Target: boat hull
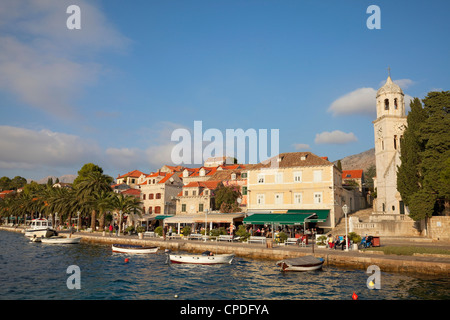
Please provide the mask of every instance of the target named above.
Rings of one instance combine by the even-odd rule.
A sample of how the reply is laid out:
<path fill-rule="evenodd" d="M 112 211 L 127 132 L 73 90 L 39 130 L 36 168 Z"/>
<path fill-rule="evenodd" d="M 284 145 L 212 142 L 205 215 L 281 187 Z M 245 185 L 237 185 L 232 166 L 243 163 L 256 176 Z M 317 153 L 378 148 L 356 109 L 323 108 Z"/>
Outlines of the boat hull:
<path fill-rule="evenodd" d="M 121 253 L 142 254 L 150 254 L 155 253 L 158 251 L 159 247 L 153 247 L 126 245 L 113 244 L 112 247 L 112 252 Z"/>
<path fill-rule="evenodd" d="M 323 259 L 319 259 L 309 256 L 306 257 L 290 259 L 285 259 L 277 262 L 277 264 L 280 268 L 281 271 L 291 271 L 298 272 L 313 271 L 321 269 L 323 265 L 324 261 Z"/>
<path fill-rule="evenodd" d="M 31 238 L 35 236 L 37 237 L 46 238 L 50 237 L 56 234 L 56 231 L 55 231 L 51 229 L 27 229 L 24 234 L 26 235 L 24 236 Z"/>
<path fill-rule="evenodd" d="M 76 244 L 80 243 L 81 239 L 81 237 L 67 238 L 63 237 L 59 237 L 55 238 L 51 237 L 49 238 L 41 238 L 41 242 L 43 243 L 54 244 Z"/>
<path fill-rule="evenodd" d="M 221 264 L 230 264 L 234 258 L 234 254 L 222 254 L 209 256 L 201 255 L 183 255 L 169 254 L 169 259 L 171 263 L 182 264 L 200 264 L 204 265 Z"/>

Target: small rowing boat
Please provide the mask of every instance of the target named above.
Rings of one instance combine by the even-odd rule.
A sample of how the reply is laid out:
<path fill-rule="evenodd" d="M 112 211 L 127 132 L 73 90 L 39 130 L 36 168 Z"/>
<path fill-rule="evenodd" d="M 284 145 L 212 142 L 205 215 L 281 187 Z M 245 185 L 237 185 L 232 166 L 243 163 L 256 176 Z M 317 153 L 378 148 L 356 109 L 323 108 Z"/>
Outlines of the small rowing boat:
<path fill-rule="evenodd" d="M 316 258 L 313 256 L 303 256 L 305 257 L 292 258 L 288 259 L 284 259 L 277 262 L 277 265 L 280 266 L 280 271 L 312 271 L 320 269 L 324 263 L 324 259 L 320 258 Z"/>
<path fill-rule="evenodd" d="M 178 254 L 174 254 L 168 253 L 170 263 L 187 264 L 201 264 L 205 265 L 220 264 L 231 264 L 235 254 L 214 254 L 210 251 L 206 251 L 201 254 L 184 254 L 182 255 Z"/>
<path fill-rule="evenodd" d="M 143 254 L 148 254 L 155 253 L 158 251 L 159 247 L 153 246 L 131 245 L 125 244 L 113 244 L 112 247 L 112 252 L 124 253 Z"/>
<path fill-rule="evenodd" d="M 41 237 L 40 242 L 44 243 L 53 244 L 76 244 L 80 243 L 81 239 L 81 237 L 73 237 L 75 238 L 69 237 L 58 236 L 54 236 L 52 237 L 46 238 L 42 238 Z"/>

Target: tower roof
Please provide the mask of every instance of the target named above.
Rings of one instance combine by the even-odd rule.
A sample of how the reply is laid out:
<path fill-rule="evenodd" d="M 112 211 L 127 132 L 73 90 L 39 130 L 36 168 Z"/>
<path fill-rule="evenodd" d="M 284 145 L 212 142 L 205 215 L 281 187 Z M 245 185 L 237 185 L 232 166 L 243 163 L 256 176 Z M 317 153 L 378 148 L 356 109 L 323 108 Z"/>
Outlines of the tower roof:
<path fill-rule="evenodd" d="M 385 84 L 377 91 L 377 97 L 382 94 L 391 93 L 395 93 L 404 95 L 402 90 L 398 85 L 394 83 L 389 75 L 387 79 Z"/>

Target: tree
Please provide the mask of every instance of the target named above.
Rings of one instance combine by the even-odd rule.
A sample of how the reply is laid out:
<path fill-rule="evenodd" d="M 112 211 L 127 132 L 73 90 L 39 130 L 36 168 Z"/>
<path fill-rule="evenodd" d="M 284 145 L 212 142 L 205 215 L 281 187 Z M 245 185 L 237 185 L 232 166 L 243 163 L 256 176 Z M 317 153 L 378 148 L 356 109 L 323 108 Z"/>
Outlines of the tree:
<path fill-rule="evenodd" d="M 94 172 L 98 172 L 103 173 L 103 169 L 97 165 L 96 165 L 92 163 L 86 163 L 88 164 L 84 164 L 82 168 L 78 171 L 78 175 L 76 179 L 74 180 L 73 185 L 74 188 L 85 178 L 91 173 Z"/>
<path fill-rule="evenodd" d="M 450 155 L 450 136 L 447 131 L 450 126 L 449 110 L 450 102 L 450 91 L 441 92 L 429 92 L 422 105 L 419 99 L 415 98 L 411 105 L 411 111 L 408 115 L 408 125 L 401 140 L 401 164 L 398 169 L 397 186 L 404 202 L 409 207 L 410 217 L 416 221 L 430 217 L 434 214 L 450 214 L 450 194 L 448 180 L 448 167 Z"/>
<path fill-rule="evenodd" d="M 95 200 L 93 196 L 96 192 L 107 191 L 112 191 L 110 184 L 113 182 L 113 178 L 102 173 L 103 170 L 99 171 L 97 170 L 90 172 L 79 181 L 76 186 L 77 193 L 77 197 L 82 201 L 84 201 L 87 205 L 91 205 L 92 209 L 91 220 L 91 226 L 92 230 L 95 230 L 96 224 L 96 214 L 97 210 L 95 204 L 94 205 Z"/>
<path fill-rule="evenodd" d="M 450 106 L 450 91 L 445 91 L 441 92 L 429 92 L 423 101 L 428 118 L 420 128 L 420 139 L 426 148 L 420 154 L 422 161 L 418 168 L 423 172 L 423 185 L 425 189 L 434 194 L 437 204 L 435 208 L 435 213 L 438 214 L 444 212 L 444 214 L 450 214 L 450 195 L 448 192 L 448 186 L 441 177 L 442 173 L 447 169 L 446 162 L 450 157 L 450 136 L 449 132 L 450 124 L 450 118 L 449 114 Z"/>
<path fill-rule="evenodd" d="M 121 193 L 119 194 L 115 194 L 114 192 L 114 196 L 112 200 L 112 208 L 115 210 L 119 212 L 119 234 L 121 231 L 122 219 L 122 215 L 125 213 L 136 213 L 140 215 L 142 211 L 142 207 L 141 206 L 142 202 L 138 198 L 129 195 L 125 196 Z"/>
<path fill-rule="evenodd" d="M 424 218 L 420 210 L 416 210 L 414 206 L 410 207 L 411 199 L 414 199 L 414 194 L 418 192 L 422 186 L 423 175 L 419 170 L 419 165 L 422 161 L 420 154 L 424 149 L 424 144 L 420 140 L 420 128 L 427 118 L 425 110 L 424 110 L 421 102 L 417 97 L 410 104 L 411 110 L 408 115 L 407 122 L 407 126 L 401 139 L 401 145 L 400 156 L 401 164 L 398 169 L 397 178 L 397 188 L 400 193 L 405 204 L 410 210 L 410 216 L 414 219 L 417 215 L 417 221 Z"/>
<path fill-rule="evenodd" d="M 220 208 L 220 212 L 228 213 L 233 212 L 240 212 L 239 204 L 237 203 L 237 199 L 242 197 L 239 186 L 224 186 L 223 183 L 219 183 L 217 187 L 214 192 L 215 196 L 215 201 L 216 207 Z"/>

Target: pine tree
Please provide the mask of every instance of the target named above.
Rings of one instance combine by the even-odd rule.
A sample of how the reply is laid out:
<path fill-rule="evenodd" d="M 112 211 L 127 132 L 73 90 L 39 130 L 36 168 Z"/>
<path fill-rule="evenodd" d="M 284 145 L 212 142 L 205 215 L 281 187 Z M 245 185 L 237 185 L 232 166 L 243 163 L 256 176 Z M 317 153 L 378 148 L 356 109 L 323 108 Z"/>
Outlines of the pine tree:
<path fill-rule="evenodd" d="M 418 166 L 421 162 L 421 158 L 417 155 L 424 150 L 424 145 L 419 140 L 419 134 L 420 128 L 427 118 L 421 102 L 417 97 L 410 103 L 411 110 L 408 115 L 407 122 L 407 127 L 404 132 L 401 142 L 401 148 L 400 152 L 401 165 L 398 169 L 397 178 L 397 188 L 401 195 L 406 206 L 411 206 L 411 199 L 414 198 L 414 194 L 419 191 L 422 186 L 422 182 L 423 178 Z M 413 219 L 415 215 L 415 210 L 410 207 L 410 214 Z"/>
<path fill-rule="evenodd" d="M 427 119 L 421 127 L 420 132 L 420 136 L 421 142 L 425 144 L 425 149 L 418 155 L 423 159 L 418 169 L 423 172 L 423 184 L 424 188 L 434 195 L 437 202 L 435 208 L 435 213 L 440 214 L 443 210 L 445 214 L 450 214 L 450 196 L 449 187 L 446 180 L 442 179 L 448 169 L 447 164 L 450 157 L 450 136 L 449 132 L 450 124 L 450 118 L 449 114 L 450 104 L 450 91 L 441 92 L 430 92 L 424 100 L 423 98 L 424 108 L 428 115 Z"/>

